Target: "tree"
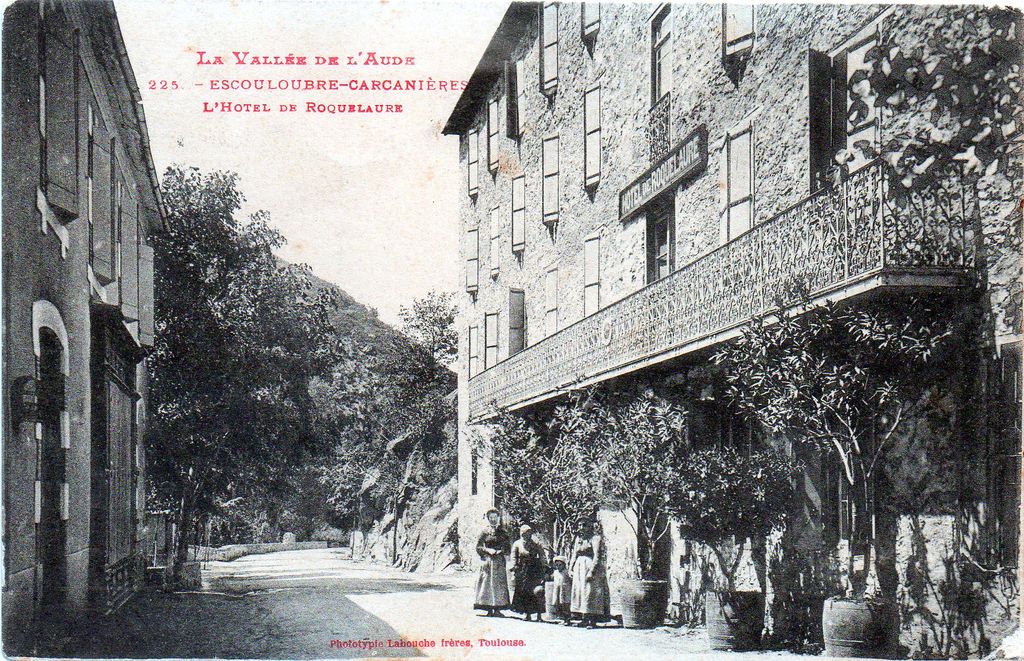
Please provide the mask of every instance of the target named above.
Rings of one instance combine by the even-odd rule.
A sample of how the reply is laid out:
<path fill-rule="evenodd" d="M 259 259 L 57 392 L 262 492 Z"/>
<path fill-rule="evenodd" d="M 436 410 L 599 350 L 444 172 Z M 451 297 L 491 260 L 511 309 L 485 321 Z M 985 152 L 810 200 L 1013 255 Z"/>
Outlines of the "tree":
<path fill-rule="evenodd" d="M 735 577 L 747 540 L 763 542 L 772 531 L 784 521 L 793 493 L 796 464 L 772 449 L 743 454 L 731 447 L 712 447 L 694 451 L 687 455 L 675 473 L 667 510 L 679 523 L 681 537 L 707 545 L 716 556 L 723 581 L 719 587 L 727 591 L 735 591 Z M 725 556 L 723 545 L 735 540 L 736 546 L 731 563 Z M 763 582 L 763 571 L 758 571 L 758 578 Z"/>
<path fill-rule="evenodd" d="M 890 443 L 902 420 L 907 400 L 924 367 L 931 365 L 954 332 L 948 319 L 920 301 L 908 301 L 898 307 L 848 307 L 827 303 L 798 316 L 778 310 L 772 319 L 755 318 L 736 342 L 721 347 L 713 360 L 726 368 L 729 393 L 740 409 L 770 432 L 785 433 L 798 442 L 831 454 L 838 460 L 853 501 L 849 571 L 852 592 L 862 594 L 867 584 L 865 571 L 854 571 L 854 555 L 868 556 L 871 546 L 874 484 Z"/>
<path fill-rule="evenodd" d="M 883 31 L 877 44 L 866 53 L 864 69 L 853 72 L 850 79 L 851 98 L 850 119 L 855 125 L 868 117 L 872 106 L 883 111 L 883 125 L 892 127 L 877 148 L 865 141 L 851 146 L 839 156 L 839 162 L 847 161 L 854 150 L 870 158 L 881 157 L 897 176 L 891 178 L 890 195 L 897 204 L 907 204 L 914 191 L 929 187 L 955 169 L 963 173 L 971 183 L 1005 169 L 1021 143 L 1022 87 L 1021 11 L 1010 8 L 988 7 L 959 7 L 940 10 L 950 12 L 938 31 L 912 49 L 901 48 L 897 31 Z"/>
<path fill-rule="evenodd" d="M 171 167 L 165 172 L 161 190 L 168 210 L 167 231 L 154 237 L 157 342 L 147 364 L 151 373 L 152 422 L 146 439 L 149 477 L 157 498 L 173 508 L 179 532 L 175 543 L 178 562 L 185 560 L 188 542 L 198 515 L 214 512 L 218 499 L 229 496 L 238 485 L 283 490 L 281 467 L 296 463 L 316 446 L 310 383 L 333 364 L 335 340 L 329 317 L 335 303 L 330 293 L 311 289 L 308 267 L 280 264 L 272 252 L 285 242 L 262 211 L 242 220 L 235 215 L 244 199 L 233 172 L 202 173 L 194 168 Z"/>
<path fill-rule="evenodd" d="M 599 395 L 592 399 L 590 415 L 595 417 L 599 435 L 600 458 L 593 469 L 606 505 L 625 505 L 633 516 L 625 518 L 637 539 L 636 578 L 646 580 L 665 580 L 659 572 L 657 548 L 671 531 L 667 507 L 672 492 L 676 468 L 689 445 L 689 414 L 677 404 L 657 396 L 651 389 L 635 394 L 630 392 Z"/>
<path fill-rule="evenodd" d="M 427 350 L 438 364 L 446 366 L 451 364 L 457 355 L 458 337 L 454 325 L 457 310 L 452 292 L 441 292 L 431 291 L 425 297 L 414 300 L 411 307 L 402 306 L 399 313 L 404 333 Z"/>

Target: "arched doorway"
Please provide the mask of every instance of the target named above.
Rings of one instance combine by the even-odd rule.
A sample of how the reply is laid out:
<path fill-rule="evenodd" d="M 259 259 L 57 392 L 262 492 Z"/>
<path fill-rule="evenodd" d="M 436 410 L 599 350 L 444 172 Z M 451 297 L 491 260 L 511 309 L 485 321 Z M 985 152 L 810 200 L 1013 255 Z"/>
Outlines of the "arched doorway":
<path fill-rule="evenodd" d="M 63 446 L 61 421 L 64 402 L 63 346 L 59 337 L 53 330 L 44 327 L 39 330 L 38 376 L 39 384 L 37 443 L 37 509 L 36 554 L 40 574 L 37 596 L 41 606 L 47 609 L 63 606 L 67 596 L 66 520 L 67 516 L 66 452 Z"/>

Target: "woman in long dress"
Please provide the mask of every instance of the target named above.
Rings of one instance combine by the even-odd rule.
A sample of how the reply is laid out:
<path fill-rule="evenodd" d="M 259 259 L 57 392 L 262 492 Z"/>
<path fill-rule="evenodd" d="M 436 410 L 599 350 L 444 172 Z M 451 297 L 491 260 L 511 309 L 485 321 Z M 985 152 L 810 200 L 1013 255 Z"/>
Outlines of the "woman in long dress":
<path fill-rule="evenodd" d="M 532 528 L 527 524 L 520 527 L 520 538 L 512 546 L 512 562 L 511 569 L 514 579 L 514 589 L 512 603 L 512 610 L 524 614 L 526 621 L 530 621 L 533 614 L 537 614 L 537 621 L 540 621 L 540 615 L 543 611 L 539 591 L 543 589 L 545 573 L 541 547 L 534 541 Z"/>
<path fill-rule="evenodd" d="M 598 621 L 607 621 L 610 617 L 610 593 L 607 578 L 607 551 L 600 522 L 595 521 L 592 525 L 591 534 L 577 542 L 576 559 L 573 565 L 571 611 L 582 619 L 580 625 L 593 629 Z"/>
<path fill-rule="evenodd" d="M 492 509 L 485 514 L 488 524 L 478 539 L 476 550 L 482 562 L 478 577 L 474 608 L 487 611 L 486 616 L 504 617 L 500 610 L 509 607 L 509 595 L 506 570 L 506 557 L 510 549 L 509 538 L 500 525 L 500 516 L 498 510 Z"/>

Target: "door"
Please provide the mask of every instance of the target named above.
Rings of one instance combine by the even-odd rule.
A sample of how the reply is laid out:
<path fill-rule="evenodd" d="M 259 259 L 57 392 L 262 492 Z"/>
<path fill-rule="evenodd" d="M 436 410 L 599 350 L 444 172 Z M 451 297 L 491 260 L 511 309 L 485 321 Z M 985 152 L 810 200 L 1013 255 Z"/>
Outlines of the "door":
<path fill-rule="evenodd" d="M 58 337 L 46 328 L 40 330 L 39 387 L 39 420 L 42 434 L 37 442 L 38 478 L 36 487 L 37 513 L 36 549 L 38 565 L 41 573 L 38 597 L 44 607 L 57 606 L 65 602 L 67 590 L 66 545 L 66 524 L 67 496 L 66 492 L 65 451 L 62 443 L 61 420 L 64 403 L 64 376 L 62 372 L 62 348 Z"/>

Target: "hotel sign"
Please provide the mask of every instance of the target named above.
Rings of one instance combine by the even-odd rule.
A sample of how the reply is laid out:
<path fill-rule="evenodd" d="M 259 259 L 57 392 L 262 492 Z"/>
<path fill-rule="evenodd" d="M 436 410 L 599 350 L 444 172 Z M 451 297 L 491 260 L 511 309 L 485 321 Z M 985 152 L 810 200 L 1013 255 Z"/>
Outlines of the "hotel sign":
<path fill-rule="evenodd" d="M 680 142 L 661 160 L 637 179 L 622 190 L 620 194 L 619 205 L 620 220 L 626 220 L 659 195 L 684 179 L 705 170 L 707 163 L 707 131 L 705 126 L 701 125 Z"/>

